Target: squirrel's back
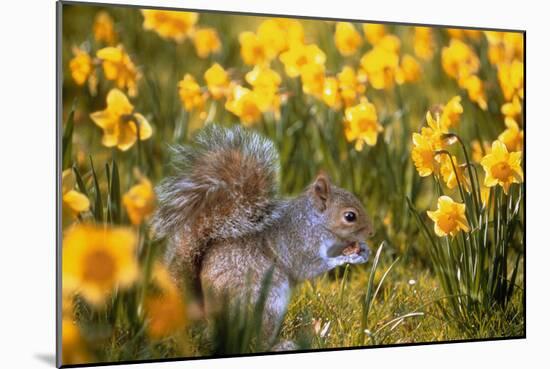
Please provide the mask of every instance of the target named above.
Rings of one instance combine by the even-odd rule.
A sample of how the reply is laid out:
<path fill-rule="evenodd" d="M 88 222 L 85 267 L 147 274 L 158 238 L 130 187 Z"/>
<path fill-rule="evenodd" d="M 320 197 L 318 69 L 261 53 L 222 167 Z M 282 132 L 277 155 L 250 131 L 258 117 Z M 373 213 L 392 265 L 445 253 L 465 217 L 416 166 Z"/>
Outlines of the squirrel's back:
<path fill-rule="evenodd" d="M 172 159 L 173 175 L 162 181 L 156 189 L 158 200 L 158 209 L 151 223 L 156 238 L 167 238 L 168 242 L 167 258 L 172 259 L 176 257 L 185 259 L 177 262 L 187 263 L 190 274 L 197 273 L 201 258 L 210 242 L 222 239 L 238 238 L 261 231 L 271 224 L 276 217 L 277 200 L 276 200 L 279 163 L 278 152 L 271 141 L 259 135 L 238 126 L 229 129 L 214 125 L 209 125 L 198 134 L 193 144 L 172 147 Z"/>

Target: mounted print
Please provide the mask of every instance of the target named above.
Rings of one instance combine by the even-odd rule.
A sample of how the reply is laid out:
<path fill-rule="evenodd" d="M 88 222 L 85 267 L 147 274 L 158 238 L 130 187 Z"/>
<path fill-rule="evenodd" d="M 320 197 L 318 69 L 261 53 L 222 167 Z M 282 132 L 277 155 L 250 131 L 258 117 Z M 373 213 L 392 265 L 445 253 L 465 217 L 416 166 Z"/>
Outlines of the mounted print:
<path fill-rule="evenodd" d="M 356 20 L 319 19 L 297 15 L 269 15 L 87 3 L 58 2 L 58 181 L 57 350 L 59 367 L 365 348 L 400 345 L 525 338 L 525 32 Z"/>

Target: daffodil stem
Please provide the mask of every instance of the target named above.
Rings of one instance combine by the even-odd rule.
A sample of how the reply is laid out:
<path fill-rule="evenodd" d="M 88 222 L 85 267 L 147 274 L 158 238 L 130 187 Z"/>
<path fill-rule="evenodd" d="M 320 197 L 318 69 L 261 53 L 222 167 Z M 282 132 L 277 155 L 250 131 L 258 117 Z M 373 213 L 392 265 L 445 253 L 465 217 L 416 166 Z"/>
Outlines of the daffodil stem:
<path fill-rule="evenodd" d="M 476 210 L 476 219 L 478 219 L 480 214 L 480 207 L 479 205 L 481 202 L 479 187 L 479 184 L 474 182 L 474 177 L 472 173 L 471 163 L 469 157 L 469 156 L 463 141 L 458 135 L 455 135 L 463 150 L 465 158 L 467 164 L 467 168 L 472 186 L 473 197 L 474 201 L 474 206 Z M 458 176 L 457 181 L 458 183 Z"/>

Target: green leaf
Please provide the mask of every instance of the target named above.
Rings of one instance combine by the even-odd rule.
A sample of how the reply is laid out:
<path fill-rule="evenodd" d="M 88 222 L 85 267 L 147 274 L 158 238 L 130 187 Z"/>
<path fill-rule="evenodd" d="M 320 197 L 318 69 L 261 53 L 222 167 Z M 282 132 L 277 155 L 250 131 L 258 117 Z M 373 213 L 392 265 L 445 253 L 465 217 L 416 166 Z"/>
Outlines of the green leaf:
<path fill-rule="evenodd" d="M 75 100 L 67 118 L 67 120 L 63 128 L 62 145 L 62 169 L 65 170 L 71 166 L 72 158 L 72 139 L 74 127 L 74 114 L 75 110 L 76 100 Z"/>
<path fill-rule="evenodd" d="M 91 155 L 90 155 L 89 159 L 90 159 L 91 168 L 94 185 L 95 196 L 94 211 L 93 211 L 96 221 L 101 222 L 103 221 L 103 206 L 100 189 L 99 184 Z"/>

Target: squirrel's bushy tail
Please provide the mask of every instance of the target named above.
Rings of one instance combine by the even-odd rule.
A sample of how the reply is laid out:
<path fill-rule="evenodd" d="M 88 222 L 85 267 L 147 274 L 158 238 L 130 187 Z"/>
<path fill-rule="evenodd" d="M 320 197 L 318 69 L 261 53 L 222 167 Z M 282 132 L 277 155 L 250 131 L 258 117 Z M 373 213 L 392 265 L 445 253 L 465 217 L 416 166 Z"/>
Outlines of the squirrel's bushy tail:
<path fill-rule="evenodd" d="M 279 160 L 277 151 L 272 142 L 266 138 L 237 126 L 229 129 L 210 124 L 197 135 L 194 145 L 172 147 L 172 164 L 174 175 L 162 181 L 156 190 L 158 201 L 157 211 L 152 221 L 152 227 L 156 238 L 168 238 L 168 258 L 179 256 L 193 260 L 181 261 L 197 264 L 208 242 L 218 239 L 236 238 L 263 230 L 274 218 L 275 201 L 279 168 Z"/>

